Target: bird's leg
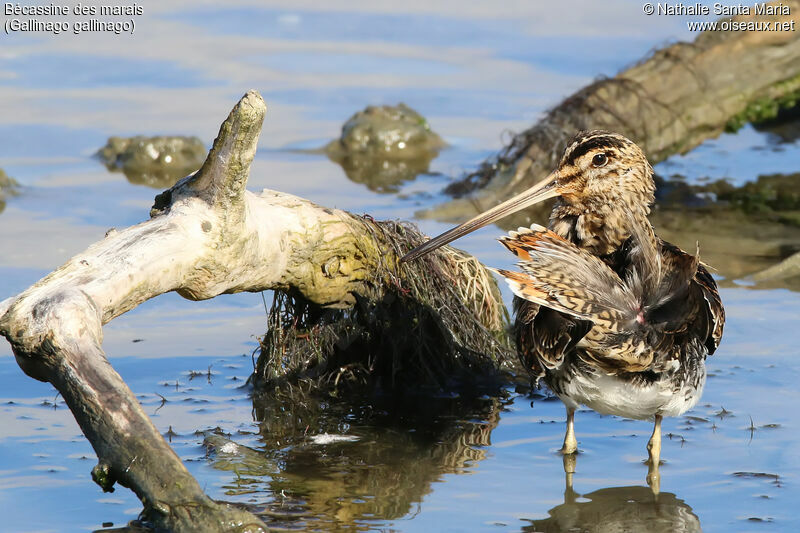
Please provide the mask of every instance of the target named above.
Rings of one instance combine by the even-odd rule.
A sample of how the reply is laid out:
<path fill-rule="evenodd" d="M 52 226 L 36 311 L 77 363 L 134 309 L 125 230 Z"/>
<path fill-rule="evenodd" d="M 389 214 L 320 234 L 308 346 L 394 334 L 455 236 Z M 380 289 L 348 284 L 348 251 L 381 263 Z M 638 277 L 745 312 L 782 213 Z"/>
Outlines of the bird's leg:
<path fill-rule="evenodd" d="M 575 408 L 571 407 L 567 407 L 567 427 L 563 445 L 560 451 L 564 454 L 574 454 L 577 450 L 577 443 L 574 431 L 574 416 Z"/>
<path fill-rule="evenodd" d="M 655 418 L 655 422 L 653 432 L 647 446 L 649 454 L 649 460 L 651 464 L 658 466 L 660 460 L 661 442 L 661 426 L 662 416 L 656 413 Z"/>
<path fill-rule="evenodd" d="M 661 446 L 661 426 L 662 416 L 656 413 L 653 433 L 647 446 L 649 454 L 649 466 L 647 480 L 648 484 L 656 495 L 660 490 L 660 475 L 659 470 Z"/>

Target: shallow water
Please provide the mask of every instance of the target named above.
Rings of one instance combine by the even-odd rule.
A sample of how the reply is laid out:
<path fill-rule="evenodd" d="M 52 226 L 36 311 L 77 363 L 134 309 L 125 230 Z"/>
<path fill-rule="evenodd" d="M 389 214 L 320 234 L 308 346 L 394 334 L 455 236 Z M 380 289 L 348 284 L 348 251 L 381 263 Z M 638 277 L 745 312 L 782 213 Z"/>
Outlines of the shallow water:
<path fill-rule="evenodd" d="M 646 17 L 631 2 L 506 3 L 502 6 L 442 1 L 375 2 L 368 9 L 355 2 L 254 2 L 238 0 L 219 8 L 193 2 L 146 2 L 134 35 L 4 35 L 0 58 L 0 167 L 24 186 L 0 214 L 0 299 L 16 294 L 114 227 L 123 227 L 145 219 L 156 190 L 131 184 L 90 157 L 112 135 L 195 134 L 209 144 L 236 99 L 249 88 L 260 89 L 270 107 L 249 184 L 252 190 L 269 187 L 380 218 L 410 218 L 416 210 L 442 201 L 442 186 L 498 149 L 509 131 L 525 128 L 546 108 L 600 74 L 611 75 L 663 42 L 691 39 L 680 17 Z M 800 365 L 794 327 L 800 317 L 800 296 L 788 289 L 752 290 L 724 280 L 728 323 L 722 346 L 707 364 L 711 375 L 701 404 L 684 417 L 666 420 L 659 502 L 648 499 L 643 461 L 651 425 L 581 411 L 576 419 L 580 453 L 572 493 L 567 493 L 559 448 L 564 433 L 562 404 L 510 390 L 502 397 L 466 402 L 456 398 L 438 398 L 433 415 L 424 417 L 372 400 L 345 413 L 335 404 L 279 443 L 268 430 L 280 421 L 273 404 L 255 402 L 243 384 L 252 369 L 251 354 L 266 325 L 262 295 L 244 294 L 194 304 L 165 294 L 107 325 L 103 347 L 162 432 L 212 496 L 256 505 L 281 527 L 331 529 L 552 531 L 572 525 L 587 528 L 632 516 L 654 516 L 647 528 L 670 532 L 678 519 L 707 531 L 797 531 L 800 524 L 793 506 L 798 496 L 800 417 L 796 410 Z M 53 388 L 23 376 L 4 341 L 0 343 L 0 504 L 7 531 L 86 531 L 125 524 L 139 513 L 140 503 L 124 488 L 104 495 L 89 477 L 96 457 Z M 393 104 L 401 100 L 420 111 L 451 146 L 432 162 L 430 174 L 403 184 L 396 194 L 378 194 L 348 180 L 340 168 L 323 157 L 296 151 L 320 146 L 335 136 L 344 120 L 367 104 Z M 798 140 L 780 144 L 772 135 L 747 127 L 657 166 L 662 175 L 680 174 L 693 181 L 725 177 L 739 184 L 762 174 L 800 172 Z M 218 428 L 236 442 L 260 451 L 265 461 L 229 470 L 219 453 L 208 453 L 196 431 Z M 509 266 L 511 261 L 494 240 L 497 228 L 486 228 L 459 243 L 490 265 Z M 323 432 L 352 435 L 357 441 L 314 444 L 313 436 Z M 444 224 L 426 220 L 419 223 L 430 234 L 446 228 Z"/>

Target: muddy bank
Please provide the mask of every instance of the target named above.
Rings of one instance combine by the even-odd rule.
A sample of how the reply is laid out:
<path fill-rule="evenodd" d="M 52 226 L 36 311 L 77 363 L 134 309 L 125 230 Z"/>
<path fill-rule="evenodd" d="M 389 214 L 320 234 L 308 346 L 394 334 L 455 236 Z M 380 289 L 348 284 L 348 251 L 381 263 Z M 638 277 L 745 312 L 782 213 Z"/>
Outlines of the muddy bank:
<path fill-rule="evenodd" d="M 670 180 L 658 179 L 657 184 L 657 200 L 661 208 L 668 209 L 696 208 L 703 207 L 737 212 L 750 217 L 796 227 L 800 227 L 800 172 L 789 174 L 775 174 L 758 176 L 757 180 L 737 187 L 726 180 L 718 180 L 708 184 L 691 185 L 679 180 Z"/>
<path fill-rule="evenodd" d="M 177 180 L 190 174 L 200 168 L 207 154 L 207 149 L 199 138 L 178 136 L 158 136 L 152 137 L 137 136 L 129 138 L 110 137 L 105 145 L 95 155 L 110 171 L 122 172 L 131 183 L 161 189 L 171 187 Z"/>
<path fill-rule="evenodd" d="M 430 163 L 446 145 L 440 136 L 433 131 L 425 118 L 401 102 L 396 106 L 370 106 L 352 115 L 343 126 L 340 137 L 322 148 L 330 159 L 340 165 L 349 179 L 354 182 L 366 185 L 370 190 L 381 193 L 396 192 L 403 182 L 413 180 L 417 175 L 428 172 Z"/>
<path fill-rule="evenodd" d="M 6 197 L 16 195 L 18 191 L 19 183 L 15 180 L 7 175 L 4 170 L 0 169 L 0 214 L 5 209 L 6 201 Z"/>

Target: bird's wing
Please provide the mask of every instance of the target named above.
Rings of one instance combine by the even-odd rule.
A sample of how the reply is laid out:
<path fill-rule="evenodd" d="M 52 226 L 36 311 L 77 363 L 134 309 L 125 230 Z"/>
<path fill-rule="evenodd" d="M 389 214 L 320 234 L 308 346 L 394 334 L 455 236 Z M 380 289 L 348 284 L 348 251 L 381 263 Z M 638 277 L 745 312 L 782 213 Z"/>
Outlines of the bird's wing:
<path fill-rule="evenodd" d="M 515 296 L 514 300 L 515 320 L 514 326 L 518 352 L 521 363 L 531 375 L 538 379 L 544 376 L 546 369 L 560 368 L 566 354 L 570 352 L 592 327 L 592 322 L 579 319 Z"/>
<path fill-rule="evenodd" d="M 634 246 L 628 259 L 631 273 L 623 279 L 603 261 L 541 226 L 520 229 L 501 239 L 502 243 L 520 259 L 521 272 L 496 270 L 504 277 L 516 296 L 517 318 L 516 323 L 518 347 L 523 363 L 537 375 L 561 365 L 567 352 L 577 347 L 579 357 L 587 363 L 611 374 L 666 369 L 687 349 L 703 345 L 712 354 L 721 337 L 724 313 L 714 281 L 699 261 L 699 253 L 693 256 L 655 238 L 649 223 L 640 231 L 634 231 Z"/>
<path fill-rule="evenodd" d="M 680 331 L 699 340 L 707 349 L 709 355 L 714 353 L 721 340 L 725 319 L 725 313 L 716 283 L 704 265 L 699 262 L 698 256 L 692 256 L 672 244 L 661 241 L 661 252 L 665 264 L 676 265 L 672 267 L 673 272 L 680 270 L 679 265 L 685 265 L 693 262 L 698 264 L 685 284 L 686 289 L 682 291 L 675 291 L 676 297 L 672 298 L 661 306 L 652 310 L 652 320 L 664 323 L 666 331 Z"/>
<path fill-rule="evenodd" d="M 638 311 L 638 304 L 630 290 L 619 276 L 600 259 L 583 250 L 544 227 L 535 225 L 528 228 L 520 228 L 499 241 L 521 259 L 519 265 L 524 272 L 516 272 L 499 269 L 495 271 L 505 278 L 515 296 L 581 320 L 589 321 L 607 330 L 618 331 L 626 329 L 636 318 Z"/>
<path fill-rule="evenodd" d="M 701 288 L 701 291 L 706 302 L 706 309 L 711 327 L 709 329 L 705 339 L 705 344 L 708 349 L 709 356 L 714 353 L 720 344 L 723 332 L 725 320 L 725 312 L 716 283 L 712 277 L 705 268 L 701 265 L 695 278 L 694 283 Z"/>

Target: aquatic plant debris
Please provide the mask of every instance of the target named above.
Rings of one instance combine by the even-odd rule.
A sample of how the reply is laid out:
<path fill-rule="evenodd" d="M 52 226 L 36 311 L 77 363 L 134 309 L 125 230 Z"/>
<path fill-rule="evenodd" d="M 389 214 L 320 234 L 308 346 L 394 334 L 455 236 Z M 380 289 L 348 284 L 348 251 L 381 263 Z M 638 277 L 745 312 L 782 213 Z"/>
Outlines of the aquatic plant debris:
<path fill-rule="evenodd" d="M 343 309 L 330 309 L 310 301 L 295 291 L 276 291 L 267 319 L 267 334 L 262 338 L 253 378 L 259 390 L 270 390 L 275 384 L 307 381 L 317 388 L 335 390 L 350 387 L 377 387 L 384 391 L 439 391 L 462 383 L 498 380 L 501 374 L 516 369 L 517 359 L 507 334 L 508 314 L 496 283 L 484 266 L 470 255 L 451 247 L 442 248 L 414 263 L 397 264 L 397 259 L 426 238 L 411 224 L 391 221 L 378 221 L 362 216 L 354 234 L 364 236 L 355 243 L 364 262 L 370 262 L 367 287 L 384 287 L 383 294 L 371 294 L 369 290 L 358 294 L 353 305 Z M 343 256 L 349 253 L 343 247 L 338 253 Z"/>

